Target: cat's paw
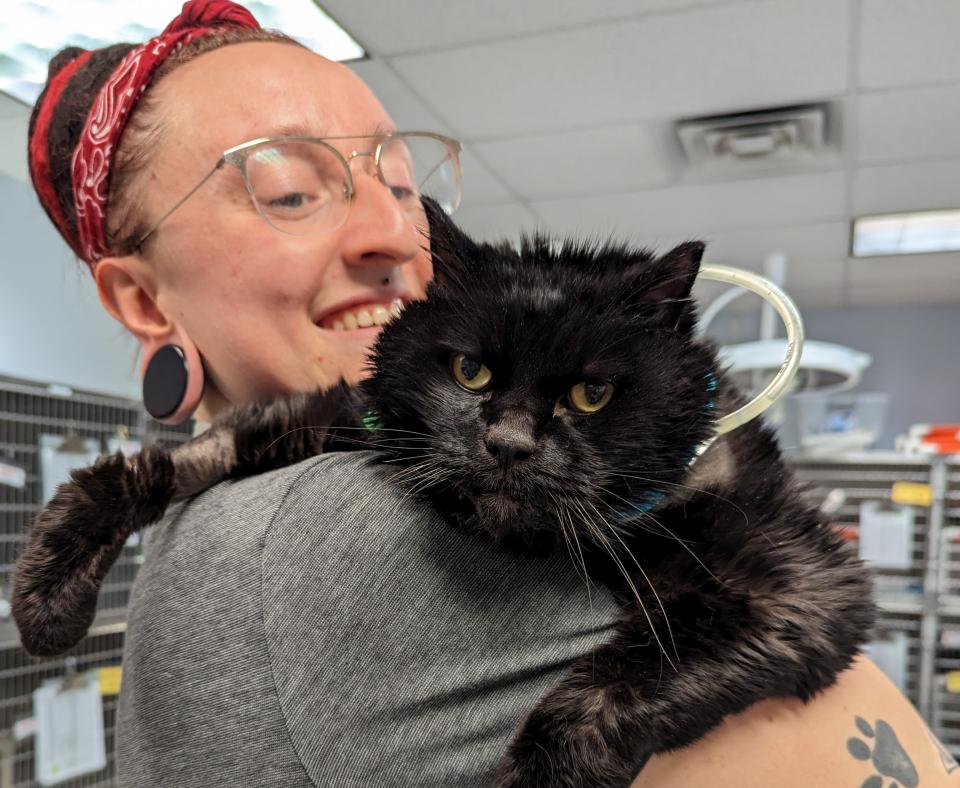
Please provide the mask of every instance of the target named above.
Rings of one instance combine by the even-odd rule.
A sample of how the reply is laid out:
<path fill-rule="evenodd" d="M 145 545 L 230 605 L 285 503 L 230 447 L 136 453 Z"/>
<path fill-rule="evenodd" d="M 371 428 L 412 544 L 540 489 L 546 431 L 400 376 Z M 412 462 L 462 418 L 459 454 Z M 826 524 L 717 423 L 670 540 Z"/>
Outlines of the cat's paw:
<path fill-rule="evenodd" d="M 859 760 L 869 761 L 878 773 L 867 778 L 860 788 L 882 788 L 885 778 L 892 778 L 888 788 L 916 788 L 919 784 L 919 777 L 916 769 L 889 724 L 878 718 L 874 729 L 866 720 L 858 716 L 854 718 L 858 729 L 870 741 L 869 743 L 858 737 L 850 737 L 847 742 L 847 748 L 851 755 Z"/>

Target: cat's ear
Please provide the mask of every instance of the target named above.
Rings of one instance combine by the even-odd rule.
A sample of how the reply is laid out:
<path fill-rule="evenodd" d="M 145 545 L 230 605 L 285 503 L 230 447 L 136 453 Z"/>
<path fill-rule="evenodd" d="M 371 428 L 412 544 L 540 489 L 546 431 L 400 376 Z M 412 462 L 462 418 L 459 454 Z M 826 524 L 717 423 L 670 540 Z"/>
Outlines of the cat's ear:
<path fill-rule="evenodd" d="M 441 286 L 458 282 L 462 271 L 479 255 L 479 246 L 457 226 L 446 212 L 431 198 L 421 197 L 428 223 L 429 235 L 429 244 L 434 270 L 434 281 Z"/>
<path fill-rule="evenodd" d="M 689 241 L 681 244 L 639 270 L 628 269 L 625 275 L 633 303 L 646 309 L 654 306 L 657 323 L 670 330 L 680 330 L 686 334 L 693 326 L 691 291 L 699 271 L 706 244 L 698 241 Z"/>

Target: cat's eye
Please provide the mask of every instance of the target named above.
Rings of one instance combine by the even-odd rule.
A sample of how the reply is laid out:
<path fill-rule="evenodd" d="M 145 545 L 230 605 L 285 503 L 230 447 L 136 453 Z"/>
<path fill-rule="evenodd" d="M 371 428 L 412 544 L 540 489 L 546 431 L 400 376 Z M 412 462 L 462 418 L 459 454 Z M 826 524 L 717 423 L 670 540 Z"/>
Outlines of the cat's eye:
<path fill-rule="evenodd" d="M 470 391 L 476 392 L 484 389 L 492 381 L 492 372 L 480 362 L 463 354 L 454 354 L 451 363 L 453 375 L 458 384 Z"/>
<path fill-rule="evenodd" d="M 568 397 L 570 404 L 577 410 L 583 413 L 595 413 L 608 404 L 613 395 L 613 385 L 600 381 L 584 381 L 575 385 L 570 389 Z"/>

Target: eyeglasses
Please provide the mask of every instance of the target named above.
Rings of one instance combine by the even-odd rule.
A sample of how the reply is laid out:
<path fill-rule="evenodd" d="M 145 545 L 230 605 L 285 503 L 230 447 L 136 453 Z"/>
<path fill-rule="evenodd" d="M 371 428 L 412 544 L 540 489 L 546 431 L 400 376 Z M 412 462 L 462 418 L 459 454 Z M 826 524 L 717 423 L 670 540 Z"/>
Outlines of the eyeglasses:
<path fill-rule="evenodd" d="M 431 197 L 450 215 L 459 205 L 461 193 L 460 141 L 436 133 L 415 131 L 325 138 L 297 136 L 259 138 L 228 149 L 204 178 L 156 222 L 135 244 L 138 249 L 159 226 L 225 165 L 232 165 L 239 170 L 256 210 L 269 225 L 282 232 L 293 235 L 330 232 L 339 228 L 346 219 L 355 191 L 350 165 L 354 158 L 371 157 L 378 177 L 391 192 L 403 209 L 413 218 L 422 217 L 421 197 Z M 330 141 L 373 140 L 374 148 L 365 152 L 354 150 L 345 157 Z"/>

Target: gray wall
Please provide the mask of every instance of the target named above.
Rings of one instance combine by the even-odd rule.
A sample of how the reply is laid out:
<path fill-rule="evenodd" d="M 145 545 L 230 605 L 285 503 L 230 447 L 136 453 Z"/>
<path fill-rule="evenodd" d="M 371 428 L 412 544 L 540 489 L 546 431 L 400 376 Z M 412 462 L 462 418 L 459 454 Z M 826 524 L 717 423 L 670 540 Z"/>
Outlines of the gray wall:
<path fill-rule="evenodd" d="M 90 275 L 71 253 L 43 211 L 32 189 L 22 182 L 0 175 L 0 351 L 0 374 L 44 382 L 54 382 L 94 391 L 131 397 L 138 396 L 139 388 L 136 365 L 136 344 L 101 307 Z"/>
<path fill-rule="evenodd" d="M 810 310 L 803 314 L 807 338 L 844 344 L 873 355 L 874 362 L 864 373 L 862 381 L 855 392 L 886 392 L 889 397 L 885 429 L 875 448 L 892 450 L 896 435 L 905 433 L 909 425 L 923 422 L 960 423 L 960 305 L 916 305 L 906 306 Z M 754 340 L 759 337 L 759 313 L 752 312 L 739 314 L 720 313 L 708 333 L 724 344 Z"/>

